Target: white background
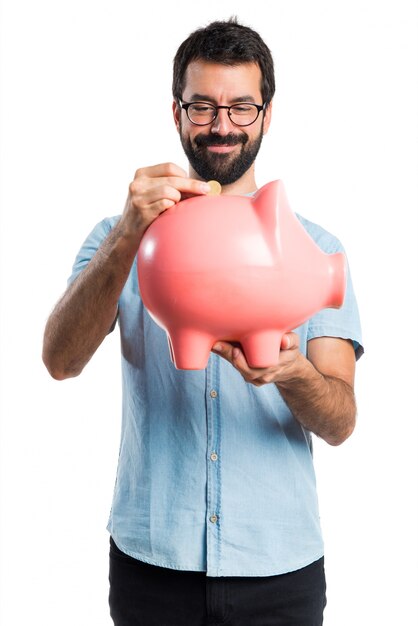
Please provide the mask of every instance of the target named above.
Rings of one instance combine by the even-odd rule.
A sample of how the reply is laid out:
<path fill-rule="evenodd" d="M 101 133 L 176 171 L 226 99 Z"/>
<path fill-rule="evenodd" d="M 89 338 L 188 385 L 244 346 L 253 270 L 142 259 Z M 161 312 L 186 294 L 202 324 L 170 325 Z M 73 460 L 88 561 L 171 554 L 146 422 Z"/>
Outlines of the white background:
<path fill-rule="evenodd" d="M 75 254 L 97 220 L 122 211 L 130 180 L 138 167 L 169 160 L 187 166 L 171 117 L 171 61 L 180 42 L 196 27 L 233 14 L 259 31 L 272 50 L 276 62 L 277 90 L 273 123 L 258 160 L 258 186 L 276 178 L 283 179 L 293 209 L 327 228 L 343 241 L 349 257 L 361 313 L 366 351 L 357 369 L 358 427 L 350 440 L 337 449 L 316 440 L 315 452 L 328 577 L 326 626 L 417 625 L 417 325 L 418 12 L 415 0 L 274 0 L 149 3 L 130 0 L 4 0 L 1 15 L 1 175 L 1 616 L 1 625 L 83 626 L 110 625 L 107 604 L 107 519 L 115 476 L 120 426 L 119 352 L 117 332 L 107 339 L 80 378 L 58 383 L 49 378 L 40 358 L 44 324 L 55 301 L 64 290 Z"/>

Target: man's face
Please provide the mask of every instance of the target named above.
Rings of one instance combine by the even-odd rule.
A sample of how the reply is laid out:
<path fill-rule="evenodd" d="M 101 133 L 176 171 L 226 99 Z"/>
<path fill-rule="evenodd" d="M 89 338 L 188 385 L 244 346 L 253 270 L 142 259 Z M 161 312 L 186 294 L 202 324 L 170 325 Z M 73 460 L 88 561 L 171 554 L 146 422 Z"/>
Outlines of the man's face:
<path fill-rule="evenodd" d="M 182 110 L 174 103 L 173 107 L 176 124 L 179 131 L 183 148 L 194 171 L 203 180 L 217 180 L 222 185 L 232 184 L 242 177 L 253 164 L 261 145 L 263 134 L 267 131 L 270 121 L 270 106 L 265 113 L 261 112 L 255 123 L 245 127 L 236 126 L 230 120 L 226 109 L 219 110 L 216 119 L 210 124 L 203 126 L 194 125 L 188 118 L 186 112 Z M 190 63 L 186 72 L 185 88 L 182 99 L 185 103 L 197 101 L 218 105 L 230 105 L 242 102 L 249 102 L 260 105 L 262 101 L 260 86 L 261 82 L 261 72 L 257 64 L 251 63 L 230 66 L 198 60 Z"/>

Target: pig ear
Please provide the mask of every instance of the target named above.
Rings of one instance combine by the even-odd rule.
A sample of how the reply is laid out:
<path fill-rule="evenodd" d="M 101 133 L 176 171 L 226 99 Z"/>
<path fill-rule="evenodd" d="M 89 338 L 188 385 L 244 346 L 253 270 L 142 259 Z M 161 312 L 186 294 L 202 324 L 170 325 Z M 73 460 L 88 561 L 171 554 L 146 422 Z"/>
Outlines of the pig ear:
<path fill-rule="evenodd" d="M 253 196 L 252 200 L 254 208 L 260 220 L 260 223 L 266 240 L 272 253 L 277 252 L 280 245 L 280 213 L 289 210 L 289 206 L 282 181 L 276 180 L 265 185 Z"/>
<path fill-rule="evenodd" d="M 272 226 L 274 226 L 278 220 L 278 206 L 288 206 L 288 203 L 284 188 L 283 181 L 278 180 L 268 183 L 258 190 L 252 199 L 255 208 L 258 215 L 263 218 L 263 222 L 268 223 Z"/>

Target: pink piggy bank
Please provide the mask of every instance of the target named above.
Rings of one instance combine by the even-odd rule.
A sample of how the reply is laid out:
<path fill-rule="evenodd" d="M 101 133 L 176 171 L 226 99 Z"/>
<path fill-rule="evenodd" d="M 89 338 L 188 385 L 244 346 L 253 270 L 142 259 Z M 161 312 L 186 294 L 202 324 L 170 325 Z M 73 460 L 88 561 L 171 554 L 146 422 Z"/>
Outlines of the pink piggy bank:
<path fill-rule="evenodd" d="M 218 340 L 240 342 L 250 367 L 263 368 L 277 363 L 282 335 L 300 325 L 323 307 L 339 308 L 343 303 L 346 278 L 346 261 L 343 253 L 327 255 L 313 241 L 290 208 L 282 181 L 274 181 L 264 186 L 253 196 L 199 196 L 184 200 L 163 213 L 148 228 L 140 244 L 137 263 L 139 286 L 144 304 L 155 321 L 167 332 L 172 360 L 178 369 L 202 369 L 206 367 L 212 346 Z"/>

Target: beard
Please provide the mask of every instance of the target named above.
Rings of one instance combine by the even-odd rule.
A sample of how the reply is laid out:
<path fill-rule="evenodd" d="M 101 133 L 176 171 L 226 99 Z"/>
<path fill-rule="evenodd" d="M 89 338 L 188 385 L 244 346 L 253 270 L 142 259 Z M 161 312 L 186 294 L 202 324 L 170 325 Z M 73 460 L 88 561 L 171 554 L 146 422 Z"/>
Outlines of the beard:
<path fill-rule="evenodd" d="M 204 180 L 216 180 L 222 185 L 228 185 L 235 182 L 244 175 L 254 162 L 260 148 L 263 136 L 263 126 L 260 133 L 254 140 L 250 141 L 248 136 L 244 133 L 236 134 L 230 133 L 225 136 L 214 134 L 197 134 L 192 144 L 190 137 L 183 136 L 181 123 L 180 125 L 180 137 L 183 149 L 193 170 Z M 207 145 L 228 146 L 241 144 L 241 148 L 237 157 L 227 153 L 212 153 L 207 150 Z"/>

